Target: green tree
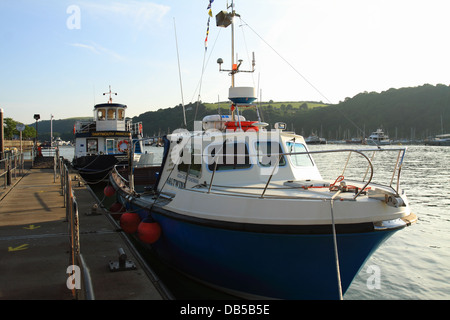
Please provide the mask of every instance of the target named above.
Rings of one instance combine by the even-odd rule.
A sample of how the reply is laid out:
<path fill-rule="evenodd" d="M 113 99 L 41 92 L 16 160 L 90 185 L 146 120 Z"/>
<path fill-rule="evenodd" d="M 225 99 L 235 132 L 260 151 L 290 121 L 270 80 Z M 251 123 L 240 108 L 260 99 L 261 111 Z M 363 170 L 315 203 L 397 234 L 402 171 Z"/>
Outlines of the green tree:
<path fill-rule="evenodd" d="M 4 118 L 4 135 L 5 139 L 12 139 L 12 138 L 14 134 L 18 134 L 18 131 L 16 130 L 16 126 L 18 122 L 15 121 L 11 118 Z"/>
<path fill-rule="evenodd" d="M 20 122 L 15 121 L 11 118 L 4 118 L 4 137 L 9 140 L 13 138 L 14 135 L 18 135 L 20 134 L 16 127 Z M 22 137 L 23 139 L 34 138 L 36 135 L 36 129 L 30 126 L 25 126 L 25 128 L 23 132 L 22 133 Z"/>
<path fill-rule="evenodd" d="M 27 139 L 36 137 L 36 130 L 35 128 L 30 126 L 26 126 L 24 131 L 22 133 L 22 137 L 23 139 Z"/>

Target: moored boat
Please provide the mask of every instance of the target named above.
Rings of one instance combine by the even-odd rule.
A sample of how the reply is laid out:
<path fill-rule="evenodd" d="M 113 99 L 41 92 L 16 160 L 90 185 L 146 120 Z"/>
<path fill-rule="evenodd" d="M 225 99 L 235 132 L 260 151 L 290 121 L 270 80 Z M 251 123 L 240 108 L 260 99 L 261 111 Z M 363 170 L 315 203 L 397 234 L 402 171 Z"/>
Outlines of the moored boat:
<path fill-rule="evenodd" d="M 379 128 L 374 132 L 372 132 L 370 136 L 366 139 L 366 143 L 369 145 L 373 145 L 377 146 L 382 145 L 390 145 L 392 142 L 392 140 L 390 140 L 388 135 L 384 133 L 384 131 L 380 128 Z"/>
<path fill-rule="evenodd" d="M 102 103 L 94 105 L 94 116 L 92 120 L 84 121 L 77 121 L 74 126 L 75 144 L 75 148 L 74 157 L 72 161 L 73 167 L 77 170 L 84 180 L 90 183 L 98 182 L 108 178 L 108 174 L 114 166 L 119 163 L 124 163 L 128 161 L 128 155 L 130 152 L 137 156 L 142 152 L 142 123 L 133 123 L 125 118 L 125 112 L 128 106 L 118 103 L 113 103 L 111 97 L 112 93 L 110 88 L 109 95 L 109 99 L 107 103 Z"/>
<path fill-rule="evenodd" d="M 322 138 L 316 135 L 316 134 L 312 134 L 306 138 L 305 141 L 308 145 L 326 144 L 327 144 L 327 142 L 325 138 Z"/>
<path fill-rule="evenodd" d="M 436 135 L 435 137 L 431 139 L 425 140 L 425 145 L 436 146 L 450 146 L 450 134 L 439 134 L 441 135 Z"/>
<path fill-rule="evenodd" d="M 228 71 L 232 77 L 232 85 L 229 90 L 231 118 L 216 115 L 205 117 L 201 128 L 195 131 L 180 130 L 165 137 L 163 163 L 148 165 L 149 177 L 143 184 L 123 174 L 132 171 L 119 165 L 111 172 L 110 181 L 116 192 L 117 200 L 128 209 L 120 219 L 122 228 L 145 243 L 166 263 L 187 275 L 210 286 L 244 298 L 295 299 L 340 299 L 365 262 L 380 245 L 396 232 L 416 221 L 416 216 L 411 212 L 406 195 L 400 188 L 400 173 L 406 148 L 354 150 L 350 149 L 310 151 L 303 137 L 285 130 L 286 124 L 276 123 L 270 131 L 260 120 L 250 121 L 239 115 L 241 110 L 251 105 L 256 98 L 253 87 L 235 87 L 234 76 L 241 71 L 235 63 L 232 51 L 232 68 Z M 358 179 L 345 178 L 348 163 L 343 164 L 342 175 L 332 180 L 323 179 L 314 159 L 314 155 L 341 152 L 354 154 L 364 159 L 367 172 Z M 373 168 L 368 152 L 398 152 L 392 177 L 397 177 L 397 183 L 380 184 L 372 182 Z M 232 23 L 235 13 L 232 1 L 231 12 L 221 11 L 216 19 Z"/>

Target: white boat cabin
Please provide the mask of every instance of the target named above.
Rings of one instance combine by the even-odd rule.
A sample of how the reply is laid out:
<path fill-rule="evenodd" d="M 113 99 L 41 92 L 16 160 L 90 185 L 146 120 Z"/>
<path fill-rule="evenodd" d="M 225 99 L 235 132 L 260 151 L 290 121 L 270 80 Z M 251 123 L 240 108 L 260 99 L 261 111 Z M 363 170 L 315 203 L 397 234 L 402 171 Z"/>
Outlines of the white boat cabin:
<path fill-rule="evenodd" d="M 285 132 L 281 130 L 283 126 L 279 124 L 275 126 L 276 129 L 268 131 L 258 125 L 256 121 L 253 126 L 241 116 L 236 123 L 226 122 L 226 128 L 222 130 L 224 120 L 229 118 L 225 116 L 208 116 L 204 118 L 203 127 L 205 131 L 169 135 L 170 145 L 167 164 L 162 172 L 161 183 L 167 181 L 163 191 L 168 192 L 170 188 L 175 193 L 178 188 L 191 188 L 201 184 L 209 185 L 213 179 L 213 185 L 241 186 L 245 185 L 250 186 L 264 185 L 270 177 L 272 182 L 297 181 L 301 180 L 320 181 L 322 177 L 310 154 L 283 155 L 286 153 L 300 153 L 309 151 L 303 137 L 290 132 Z M 235 128 L 240 126 L 238 122 L 248 125 L 244 130 Z M 214 128 L 222 128 L 218 130 Z"/>

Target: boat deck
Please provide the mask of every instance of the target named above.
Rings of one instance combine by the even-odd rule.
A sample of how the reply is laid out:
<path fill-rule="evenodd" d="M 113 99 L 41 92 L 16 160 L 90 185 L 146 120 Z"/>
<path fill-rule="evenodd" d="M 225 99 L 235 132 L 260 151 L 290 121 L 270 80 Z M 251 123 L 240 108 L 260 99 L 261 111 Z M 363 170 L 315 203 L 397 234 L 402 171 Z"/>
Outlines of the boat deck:
<path fill-rule="evenodd" d="M 339 182 L 334 188 L 330 188 L 331 181 L 313 181 L 305 180 L 303 181 L 295 181 L 273 182 L 266 186 L 265 183 L 250 184 L 245 186 L 237 186 L 231 185 L 227 186 L 213 185 L 210 190 L 207 185 L 200 185 L 191 191 L 208 192 L 219 194 L 239 196 L 250 197 L 260 197 L 271 198 L 269 197 L 282 198 L 328 200 L 336 195 L 336 199 L 343 200 L 355 200 L 355 197 L 360 190 L 365 187 L 360 198 L 368 198 L 363 196 L 369 191 L 373 194 L 377 191 L 382 191 L 386 193 L 391 193 L 395 191 L 391 188 L 373 183 L 366 187 L 364 182 L 345 180 L 346 185 L 337 196 Z"/>

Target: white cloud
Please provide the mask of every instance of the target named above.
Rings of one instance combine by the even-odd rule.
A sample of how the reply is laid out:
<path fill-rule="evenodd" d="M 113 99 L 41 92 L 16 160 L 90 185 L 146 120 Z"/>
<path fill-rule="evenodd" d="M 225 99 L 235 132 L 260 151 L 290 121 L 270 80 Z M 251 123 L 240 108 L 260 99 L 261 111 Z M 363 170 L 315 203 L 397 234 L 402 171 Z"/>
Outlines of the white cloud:
<path fill-rule="evenodd" d="M 82 11 L 84 10 L 96 16 L 108 17 L 118 21 L 125 21 L 126 23 L 130 23 L 139 30 L 143 30 L 147 28 L 152 24 L 161 22 L 164 17 L 170 10 L 169 6 L 149 2 L 137 1 L 97 1 L 95 2 L 85 2 L 81 4 Z"/>
<path fill-rule="evenodd" d="M 87 44 L 79 43 L 71 43 L 70 46 L 81 48 L 88 50 L 93 53 L 99 55 L 105 55 L 109 57 L 115 61 L 125 61 L 126 59 L 122 56 L 114 51 L 103 47 L 96 43 L 92 43 L 91 45 Z"/>
<path fill-rule="evenodd" d="M 94 46 L 90 45 L 83 44 L 79 43 L 73 43 L 71 44 L 70 45 L 70 46 L 77 47 L 81 48 L 86 49 L 96 54 L 100 54 L 100 53 Z"/>

